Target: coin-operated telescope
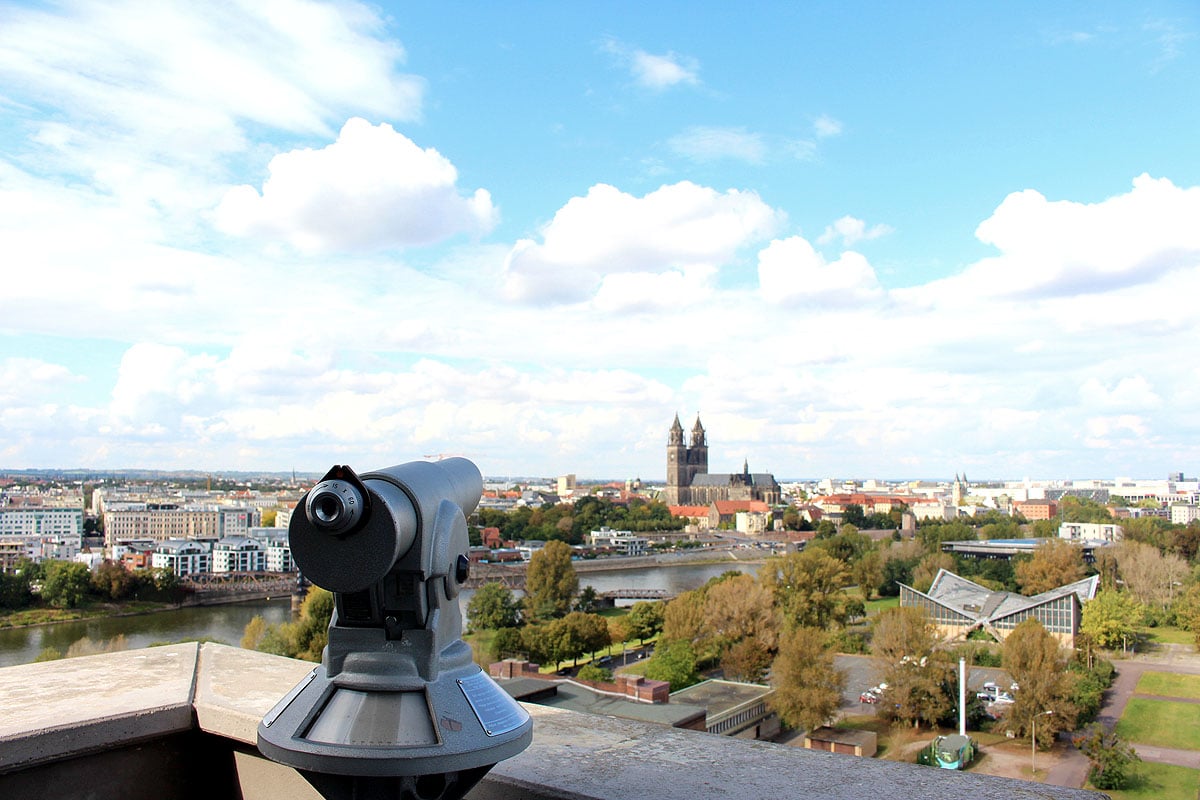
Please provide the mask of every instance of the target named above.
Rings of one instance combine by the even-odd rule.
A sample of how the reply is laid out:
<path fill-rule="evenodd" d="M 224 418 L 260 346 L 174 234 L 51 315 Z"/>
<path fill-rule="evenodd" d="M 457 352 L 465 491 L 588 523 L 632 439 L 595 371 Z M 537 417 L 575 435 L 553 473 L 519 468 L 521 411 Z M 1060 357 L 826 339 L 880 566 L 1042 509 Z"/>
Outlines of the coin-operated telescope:
<path fill-rule="evenodd" d="M 483 484 L 479 470 L 467 459 L 454 458 L 436 462 L 413 462 L 358 476 L 348 466 L 335 466 L 297 505 L 288 531 L 293 557 L 300 571 L 315 584 L 334 592 L 334 606 L 322 662 L 266 715 L 258 727 L 258 747 L 268 758 L 295 768 L 326 798 L 403 798 L 407 800 L 456 800 L 472 788 L 496 762 L 519 754 L 532 740 L 530 715 L 473 663 L 470 647 L 463 642 L 458 594 L 469 574 L 467 518 L 479 502 Z"/>

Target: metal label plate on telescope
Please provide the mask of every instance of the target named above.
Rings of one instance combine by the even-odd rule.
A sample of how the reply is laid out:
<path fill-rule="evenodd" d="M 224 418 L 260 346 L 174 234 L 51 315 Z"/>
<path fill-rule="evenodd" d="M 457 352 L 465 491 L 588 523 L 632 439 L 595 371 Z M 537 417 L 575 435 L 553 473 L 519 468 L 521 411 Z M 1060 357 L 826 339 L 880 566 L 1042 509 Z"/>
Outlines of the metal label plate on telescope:
<path fill-rule="evenodd" d="M 481 671 L 470 677 L 457 680 L 458 684 L 488 737 L 501 735 L 521 727 L 528 718 L 527 712 L 486 674 Z"/>

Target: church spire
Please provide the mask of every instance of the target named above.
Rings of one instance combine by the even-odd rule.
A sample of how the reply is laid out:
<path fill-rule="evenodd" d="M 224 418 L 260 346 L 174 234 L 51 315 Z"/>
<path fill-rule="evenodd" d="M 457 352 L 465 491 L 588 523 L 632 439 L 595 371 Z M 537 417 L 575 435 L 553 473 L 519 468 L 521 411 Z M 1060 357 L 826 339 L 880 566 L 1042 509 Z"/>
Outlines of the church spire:
<path fill-rule="evenodd" d="M 679 419 L 678 413 L 676 413 L 673 423 L 669 431 L 668 445 L 683 445 L 683 429 Z"/>
<path fill-rule="evenodd" d="M 692 429 L 691 436 L 691 446 L 693 447 L 706 445 L 706 441 L 705 430 L 701 422 L 699 415 L 697 413 L 696 421 Z"/>

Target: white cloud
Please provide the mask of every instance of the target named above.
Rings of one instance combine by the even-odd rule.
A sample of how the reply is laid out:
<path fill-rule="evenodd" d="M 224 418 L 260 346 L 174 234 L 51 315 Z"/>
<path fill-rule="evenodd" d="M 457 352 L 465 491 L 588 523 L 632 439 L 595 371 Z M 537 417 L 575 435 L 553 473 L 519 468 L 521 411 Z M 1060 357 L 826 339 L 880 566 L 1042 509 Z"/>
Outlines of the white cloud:
<path fill-rule="evenodd" d="M 541 243 L 526 238 L 515 245 L 505 262 L 505 289 L 510 298 L 524 301 L 579 302 L 594 295 L 606 275 L 614 273 L 709 273 L 729 262 L 742 247 L 768 236 L 783 218 L 752 192 L 730 190 L 723 193 L 687 182 L 662 187 L 640 198 L 603 184 L 594 185 L 584 197 L 571 198 L 541 231 Z"/>
<path fill-rule="evenodd" d="M 772 241 L 768 247 L 759 253 L 758 266 L 760 291 L 766 300 L 779 304 L 805 299 L 835 304 L 858 303 L 866 299 L 882 297 L 882 291 L 872 267 L 864 257 L 852 251 L 844 252 L 836 261 L 828 262 L 802 237 L 796 236 L 785 239 Z"/>
<path fill-rule="evenodd" d="M 357 117 L 347 122 L 335 142 L 320 150 L 296 150 L 273 157 L 261 194 L 250 186 L 237 186 L 228 193 L 215 213 L 218 227 L 233 234 L 283 240 L 304 251 L 352 250 L 428 244 L 461 232 L 482 233 L 491 229 L 497 216 L 488 192 L 479 188 L 471 197 L 459 196 L 455 166 L 433 148 L 423 149 L 385 123 L 375 126 Z"/>
<path fill-rule="evenodd" d="M 697 85 L 699 81 L 699 63 L 693 58 L 672 52 L 659 55 L 626 45 L 610 37 L 603 42 L 603 49 L 612 54 L 630 71 L 631 75 L 638 84 L 651 90 L 660 91 L 679 85 Z"/>
<path fill-rule="evenodd" d="M 841 122 L 823 113 L 814 121 L 813 128 L 815 135 L 820 138 L 826 138 L 836 136 L 841 134 L 843 130 L 843 126 Z"/>
<path fill-rule="evenodd" d="M 1152 385 L 1141 375 L 1121 377 L 1111 388 L 1099 379 L 1094 377 L 1088 379 L 1080 388 L 1080 402 L 1085 405 L 1114 409 L 1149 410 L 1161 406 L 1163 400 L 1154 390 Z"/>
<path fill-rule="evenodd" d="M 303 136 L 330 136 L 330 122 L 344 120 L 350 110 L 401 121 L 420 116 L 424 82 L 396 71 L 405 54 L 398 44 L 381 37 L 383 22 L 375 11 L 353 2 L 330 4 L 293 0 L 211 4 L 165 0 L 150 7 L 135 0 L 80 0 L 49 9 L 7 9 L 0 30 L 0 80 L 10 101 L 61 110 L 41 118 L 32 127 L 38 166 L 95 181 L 117 195 L 153 205 L 173 205 L 208 183 L 217 184 L 230 156 L 248 150 L 256 126 Z M 184 176 L 191 186 L 177 185 Z"/>
<path fill-rule="evenodd" d="M 832 225 L 828 226 L 817 240 L 818 244 L 824 245 L 829 244 L 840 239 L 844 247 L 851 247 L 859 241 L 872 240 L 879 238 L 893 232 L 892 228 L 885 224 L 877 224 L 868 229 L 864 221 L 851 216 L 847 215 L 835 221 Z"/>
<path fill-rule="evenodd" d="M 753 164 L 763 163 L 766 151 L 766 146 L 762 135 L 737 128 L 693 127 L 669 139 L 668 145 L 672 152 L 698 162 L 710 162 L 725 159 L 738 160 Z"/>

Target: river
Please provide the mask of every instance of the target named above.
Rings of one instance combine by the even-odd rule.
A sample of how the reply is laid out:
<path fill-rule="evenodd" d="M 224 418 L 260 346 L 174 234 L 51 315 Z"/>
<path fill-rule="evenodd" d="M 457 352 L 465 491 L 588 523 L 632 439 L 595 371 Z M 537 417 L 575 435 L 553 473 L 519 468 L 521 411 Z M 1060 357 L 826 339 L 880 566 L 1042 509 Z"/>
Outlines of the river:
<path fill-rule="evenodd" d="M 261 615 L 269 623 L 279 623 L 290 619 L 290 599 L 285 598 L 278 600 L 256 601 L 210 606 L 193 607 L 130 616 L 101 618 L 16 629 L 0 629 L 0 667 L 33 662 L 45 648 L 53 648 L 63 654 L 73 644 L 85 638 L 97 643 L 107 642 L 124 635 L 126 648 L 133 649 L 190 639 L 203 638 L 237 646 L 247 623 L 256 615 Z M 580 589 L 590 585 L 598 592 L 628 589 L 662 589 L 673 595 L 698 587 L 711 578 L 731 570 L 753 573 L 759 565 L 750 563 L 719 562 L 605 571 L 591 571 L 579 574 Z M 464 610 L 473 592 L 465 591 L 459 596 Z"/>

